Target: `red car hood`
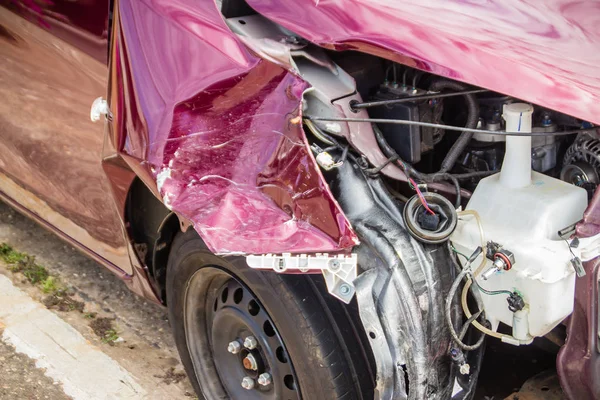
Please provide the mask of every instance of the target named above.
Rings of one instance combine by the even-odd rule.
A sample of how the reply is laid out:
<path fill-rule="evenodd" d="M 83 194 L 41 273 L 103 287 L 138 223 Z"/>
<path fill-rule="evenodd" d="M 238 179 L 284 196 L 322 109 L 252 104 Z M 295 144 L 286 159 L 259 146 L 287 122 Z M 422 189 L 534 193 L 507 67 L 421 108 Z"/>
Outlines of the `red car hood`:
<path fill-rule="evenodd" d="M 249 4 L 260 13 L 311 41 L 326 47 L 355 49 L 393 59 L 414 67 L 512 96 L 596 123 L 600 122 L 600 1 L 554 0 L 542 1 L 520 0 L 431 0 L 425 1 L 399 0 L 248 0 Z"/>

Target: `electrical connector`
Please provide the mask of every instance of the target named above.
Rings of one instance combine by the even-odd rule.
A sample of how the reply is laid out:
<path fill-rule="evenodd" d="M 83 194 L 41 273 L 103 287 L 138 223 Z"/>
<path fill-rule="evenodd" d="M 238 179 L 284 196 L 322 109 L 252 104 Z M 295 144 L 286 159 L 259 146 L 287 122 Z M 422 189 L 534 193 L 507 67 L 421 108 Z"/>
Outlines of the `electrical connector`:
<path fill-rule="evenodd" d="M 450 354 L 453 361 L 459 368 L 459 372 L 463 375 L 468 375 L 470 372 L 470 366 L 466 361 L 466 359 L 463 352 L 458 348 L 453 348 L 450 350 Z"/>
<path fill-rule="evenodd" d="M 519 295 L 515 290 L 507 299 L 507 301 L 509 306 L 508 307 L 511 312 L 516 312 L 521 310 L 525 307 L 525 303 L 524 300 L 521 295 Z"/>
<path fill-rule="evenodd" d="M 438 229 L 440 221 L 440 217 L 437 213 L 431 214 L 427 212 L 419 213 L 417 217 L 417 221 L 422 229 L 430 231 L 435 231 Z"/>

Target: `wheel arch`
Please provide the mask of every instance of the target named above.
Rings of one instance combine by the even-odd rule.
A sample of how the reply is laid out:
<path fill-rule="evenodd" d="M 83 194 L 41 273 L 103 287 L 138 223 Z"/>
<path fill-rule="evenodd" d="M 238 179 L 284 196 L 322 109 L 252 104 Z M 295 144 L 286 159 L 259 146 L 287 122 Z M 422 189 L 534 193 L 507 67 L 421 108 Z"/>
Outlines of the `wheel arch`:
<path fill-rule="evenodd" d="M 163 204 L 143 182 L 140 178 L 136 177 L 130 185 L 125 206 L 124 220 L 127 233 L 138 258 L 144 265 L 151 285 L 162 303 L 166 305 L 166 278 L 168 258 L 172 242 L 176 234 L 187 229 L 188 224 Z"/>

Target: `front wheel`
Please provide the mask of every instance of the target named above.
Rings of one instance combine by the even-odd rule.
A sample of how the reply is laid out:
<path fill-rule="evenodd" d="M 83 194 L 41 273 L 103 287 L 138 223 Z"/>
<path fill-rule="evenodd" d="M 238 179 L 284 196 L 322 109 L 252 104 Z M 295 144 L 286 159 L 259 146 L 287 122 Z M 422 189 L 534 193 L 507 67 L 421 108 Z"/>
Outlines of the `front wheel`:
<path fill-rule="evenodd" d="M 322 292 L 318 279 L 303 275 L 281 275 L 271 272 L 263 273 L 249 268 L 243 257 L 223 258 L 211 254 L 194 231 L 177 235 L 172 245 L 167 274 L 167 297 L 170 319 L 179 353 L 187 373 L 199 397 L 207 399 L 280 399 L 285 400 L 308 399 L 373 399 L 373 375 L 367 351 L 363 346 L 364 332 L 353 321 L 351 307 L 347 307 Z"/>

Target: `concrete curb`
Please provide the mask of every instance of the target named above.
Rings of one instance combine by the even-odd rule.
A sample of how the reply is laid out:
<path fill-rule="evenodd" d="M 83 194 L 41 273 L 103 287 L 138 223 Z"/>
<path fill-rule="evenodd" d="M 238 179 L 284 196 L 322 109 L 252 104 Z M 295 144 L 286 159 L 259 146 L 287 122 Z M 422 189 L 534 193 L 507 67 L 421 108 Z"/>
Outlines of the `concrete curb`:
<path fill-rule="evenodd" d="M 147 398 L 147 393 L 126 370 L 115 361 L 85 339 L 81 334 L 55 314 L 47 309 L 24 292 L 14 286 L 6 276 L 0 275 L 0 325 L 4 329 L 2 340 L 16 348 L 17 352 L 22 353 L 34 360 L 38 368 L 44 368 L 47 376 L 63 385 L 64 392 L 75 400 L 142 399 Z"/>

